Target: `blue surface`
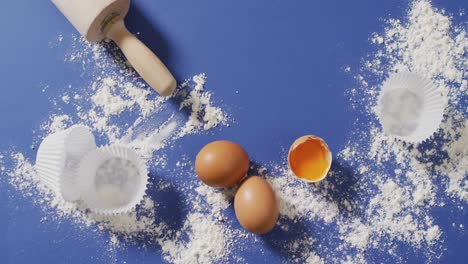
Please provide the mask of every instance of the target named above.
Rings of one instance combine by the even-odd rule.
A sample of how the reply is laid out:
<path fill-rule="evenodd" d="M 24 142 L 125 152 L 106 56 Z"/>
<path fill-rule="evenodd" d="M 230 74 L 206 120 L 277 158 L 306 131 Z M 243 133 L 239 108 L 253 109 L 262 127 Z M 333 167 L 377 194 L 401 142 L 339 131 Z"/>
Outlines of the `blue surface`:
<path fill-rule="evenodd" d="M 180 80 L 205 71 L 209 78 L 209 89 L 215 91 L 215 99 L 230 107 L 229 113 L 235 117 L 236 123 L 230 128 L 208 135 L 188 137 L 178 142 L 191 157 L 209 140 L 227 138 L 244 145 L 254 161 L 265 162 L 281 160 L 280 153 L 298 136 L 311 133 L 323 136 L 333 150 L 342 149 L 355 116 L 349 109 L 344 91 L 354 85 L 351 76 L 342 73 L 344 66 L 359 68 L 361 58 L 369 52 L 368 38 L 372 32 L 382 30 L 382 18 L 403 16 L 408 1 L 310 1 L 248 0 L 230 1 L 208 0 L 187 1 L 169 0 L 134 0 L 126 21 L 130 31 L 141 31 L 142 40 L 156 52 Z M 60 34 L 69 35 L 76 32 L 50 1 L 15 0 L 3 2 L 0 11 L 0 54 L 0 84 L 2 88 L 0 99 L 0 147 L 5 150 L 14 146 L 32 159 L 36 155 L 30 148 L 34 132 L 52 109 L 49 100 L 41 90 L 41 84 L 53 83 L 47 92 L 52 93 L 65 84 L 83 82 L 74 67 L 64 67 L 63 54 L 50 47 L 50 43 Z M 0 263 L 30 263 L 38 260 L 42 263 L 85 263 L 102 262 L 153 263 L 161 261 L 158 250 L 152 251 L 131 247 L 126 250 L 116 251 L 115 256 L 103 256 L 106 236 L 92 231 L 86 234 L 67 219 L 58 224 L 50 221 L 41 223 L 42 214 L 31 198 L 24 198 L 2 180 L 0 195 Z M 468 237 L 451 228 L 454 217 L 468 227 L 466 209 L 462 215 L 450 204 L 433 212 L 437 222 L 446 233 L 446 245 L 448 249 L 440 261 L 446 263 L 466 263 Z M 281 255 L 272 248 L 265 248 L 271 252 L 266 258 L 250 253 L 245 256 L 250 263 L 269 262 L 281 262 Z M 434 1 L 436 6 L 445 8 L 450 12 L 458 12 L 459 8 L 468 8 L 468 1 Z M 420 262 L 419 256 L 409 256 L 409 261 Z"/>

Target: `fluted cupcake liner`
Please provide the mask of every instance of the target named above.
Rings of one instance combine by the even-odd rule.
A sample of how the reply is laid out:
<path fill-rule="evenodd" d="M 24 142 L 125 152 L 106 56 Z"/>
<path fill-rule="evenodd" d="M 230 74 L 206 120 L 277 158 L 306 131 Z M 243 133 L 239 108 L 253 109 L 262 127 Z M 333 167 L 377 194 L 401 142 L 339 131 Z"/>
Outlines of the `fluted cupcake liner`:
<path fill-rule="evenodd" d="M 79 199 L 79 190 L 76 184 L 76 170 L 80 161 L 86 153 L 96 148 L 95 140 L 88 127 L 80 125 L 76 125 L 66 130 L 49 135 L 43 140 L 38 149 L 35 167 L 42 182 L 46 184 L 52 191 L 63 196 L 66 201 L 75 201 Z"/>
<path fill-rule="evenodd" d="M 377 115 L 385 133 L 390 136 L 403 141 L 411 143 L 420 143 L 430 138 L 438 129 L 443 119 L 443 113 L 447 103 L 447 99 L 431 80 L 414 73 L 405 72 L 393 74 L 384 82 L 378 99 L 377 110 Z"/>
<path fill-rule="evenodd" d="M 110 215 L 128 212 L 141 202 L 145 194 L 148 181 L 148 172 L 146 164 L 135 150 L 121 146 L 104 146 L 96 149 L 88 153 L 82 160 L 77 171 L 78 175 L 81 198 L 93 212 Z"/>

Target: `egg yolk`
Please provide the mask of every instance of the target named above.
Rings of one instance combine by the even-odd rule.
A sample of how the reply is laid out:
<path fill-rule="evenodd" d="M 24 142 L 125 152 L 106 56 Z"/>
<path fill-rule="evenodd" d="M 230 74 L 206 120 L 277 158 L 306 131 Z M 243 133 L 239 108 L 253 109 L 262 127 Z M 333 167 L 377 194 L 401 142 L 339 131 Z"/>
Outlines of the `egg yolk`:
<path fill-rule="evenodd" d="M 313 138 L 311 137 L 297 146 L 291 150 L 289 158 L 290 167 L 294 174 L 300 178 L 312 181 L 317 181 L 322 179 L 326 174 L 331 162 L 330 158 L 330 154 L 328 149 L 324 143 L 319 139 Z"/>

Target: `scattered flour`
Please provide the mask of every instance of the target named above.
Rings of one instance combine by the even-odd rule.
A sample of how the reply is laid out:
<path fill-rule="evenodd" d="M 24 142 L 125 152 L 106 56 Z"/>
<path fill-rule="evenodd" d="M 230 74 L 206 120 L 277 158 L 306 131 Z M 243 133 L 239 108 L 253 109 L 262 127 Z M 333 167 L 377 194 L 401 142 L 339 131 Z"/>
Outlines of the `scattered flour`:
<path fill-rule="evenodd" d="M 439 239 L 441 235 L 441 232 L 439 226 L 432 226 L 432 227 L 428 229 L 426 235 L 426 239 L 428 243 L 431 243 L 431 241 L 435 241 Z"/>
<path fill-rule="evenodd" d="M 134 133 L 131 129 L 128 130 L 126 135 L 116 142 L 133 148 L 139 151 L 142 156 L 148 159 L 152 158 L 154 152 L 161 149 L 165 147 L 165 145 L 173 136 L 178 127 L 178 123 L 170 118 L 167 122 L 157 129 L 146 133 L 143 132 L 139 134 L 134 138 L 132 138 Z"/>
<path fill-rule="evenodd" d="M 337 204 L 332 201 L 328 201 L 324 194 L 320 193 L 321 186 L 310 186 L 304 183 L 299 185 L 298 186 L 297 181 L 292 174 L 292 173 L 286 170 L 283 170 L 278 173 L 282 174 L 282 177 L 267 177 L 267 179 L 275 191 L 279 201 L 280 213 L 290 219 L 295 219 L 303 217 L 308 217 L 312 220 L 317 219 L 323 220 L 326 224 L 330 224 L 338 214 L 339 210 Z M 311 187 L 316 192 L 310 192 Z"/>
<path fill-rule="evenodd" d="M 195 262 L 198 263 L 209 263 L 214 261 L 218 261 L 226 257 L 231 245 L 227 240 L 225 228 L 222 223 L 219 223 L 211 217 L 201 213 L 196 212 L 188 215 L 181 230 L 177 232 L 174 240 L 166 241 L 161 241 L 162 248 L 163 252 L 166 252 L 165 259 L 172 263 L 190 264 Z M 185 233 L 188 237 L 188 242 L 183 242 L 181 238 Z"/>
<path fill-rule="evenodd" d="M 49 118 L 50 119 L 43 127 L 43 129 L 46 129 L 49 133 L 53 133 L 64 130 L 64 129 L 70 125 L 71 120 L 69 116 L 64 114 L 59 114 L 61 115 L 54 115 Z"/>
<path fill-rule="evenodd" d="M 468 122 L 465 120 L 463 127 L 464 127 L 459 138 L 447 145 L 442 148 L 448 154 L 448 158 L 440 165 L 436 166 L 436 170 L 439 174 L 447 176 L 449 180 L 448 184 L 447 193 L 452 196 L 457 197 L 465 201 L 468 201 L 468 181 L 466 177 L 468 169 Z"/>
<path fill-rule="evenodd" d="M 302 263 L 358 263 L 377 262 L 369 253 L 377 252 L 386 256 L 389 262 L 405 262 L 404 251 L 421 251 L 429 263 L 442 254 L 444 229 L 432 218 L 431 210 L 446 203 L 464 203 L 468 202 L 467 162 L 466 81 L 467 62 L 464 57 L 468 46 L 464 27 L 453 25 L 451 17 L 436 9 L 426 0 L 415 0 L 410 3 L 407 19 L 388 19 L 383 33 L 375 33 L 370 40 L 377 50 L 368 56 L 359 70 L 349 66 L 343 70 L 356 76 L 357 87 L 348 91 L 351 107 L 359 116 L 346 144 L 336 157 L 328 178 L 319 184 L 305 184 L 294 179 L 283 163 L 257 169 L 272 184 L 280 203 L 280 221 L 276 231 L 261 239 L 243 231 L 229 215 L 235 189 L 215 190 L 199 183 L 191 170 L 192 164 L 182 157 L 177 162 L 161 153 L 181 137 L 211 129 L 219 125 L 227 125 L 227 115 L 221 107 L 213 105 L 212 94 L 204 89 L 206 74 L 197 75 L 179 86 L 173 97 L 181 111 L 169 107 L 168 99 L 155 96 L 110 44 L 88 44 L 77 38 L 72 40 L 72 49 L 66 61 L 81 64 L 84 70 L 93 73 L 89 86 L 73 89 L 62 102 L 74 108 L 73 114 L 66 115 L 57 110 L 41 128 L 45 135 L 64 129 L 73 123 L 84 123 L 102 136 L 102 142 L 125 144 L 137 149 L 151 162 L 164 168 L 167 163 L 175 164 L 173 173 L 177 184 L 156 180 L 149 189 L 158 192 L 149 194 L 135 211 L 117 216 L 104 216 L 91 213 L 81 204 L 71 204 L 52 194 L 39 182 L 32 163 L 20 152 L 15 151 L 0 157 L 1 169 L 7 172 L 9 182 L 24 196 L 29 197 L 43 209 L 48 220 L 59 221 L 65 217 L 72 219 L 85 228 L 108 233 L 110 250 L 124 247 L 129 242 L 145 247 L 157 246 L 166 261 L 176 263 L 247 262 L 236 255 L 241 252 L 252 250 L 251 245 L 266 243 L 282 252 L 286 261 Z M 392 72 L 411 70 L 433 80 L 450 99 L 441 128 L 430 141 L 415 145 L 390 140 L 382 131 L 375 114 L 374 108 L 382 81 Z M 164 218 L 164 204 L 152 196 L 173 190 L 183 195 L 180 207 L 187 209 L 179 225 L 172 220 Z M 289 236 L 275 239 L 275 235 L 282 232 Z M 295 229 L 302 226 L 300 234 L 292 235 Z M 116 68 L 112 68 L 116 60 L 120 65 Z M 132 120 L 123 125 L 122 120 Z"/>
<path fill-rule="evenodd" d="M 188 122 L 184 126 L 181 131 L 179 136 L 183 136 L 197 131 L 200 129 L 208 130 L 220 124 L 226 124 L 226 115 L 221 108 L 213 106 L 211 102 L 211 93 L 203 92 L 206 79 L 206 74 L 201 74 L 193 77 L 193 79 L 196 85 L 194 89 L 189 93 L 186 99 L 181 102 L 180 109 L 189 108 L 191 111 Z M 186 85 L 185 82 L 182 87 Z"/>
<path fill-rule="evenodd" d="M 62 97 L 62 101 L 67 104 L 69 103 L 70 99 L 69 95 L 65 95 L 63 96 Z"/>

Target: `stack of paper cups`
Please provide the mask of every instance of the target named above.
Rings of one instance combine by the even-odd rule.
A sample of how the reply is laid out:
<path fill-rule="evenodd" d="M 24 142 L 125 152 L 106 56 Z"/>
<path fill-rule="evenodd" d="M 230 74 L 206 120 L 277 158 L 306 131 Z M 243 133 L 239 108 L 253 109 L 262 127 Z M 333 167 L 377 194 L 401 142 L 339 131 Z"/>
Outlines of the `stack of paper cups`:
<path fill-rule="evenodd" d="M 97 148 L 91 131 L 85 126 L 77 125 L 63 131 L 50 135 L 44 139 L 39 148 L 36 161 L 36 169 L 42 182 L 46 184 L 56 195 L 61 195 L 67 201 L 73 202 L 82 199 L 93 212 L 105 214 L 116 214 L 128 212 L 141 202 L 146 191 L 148 180 L 148 173 L 146 164 L 134 150 L 123 146 L 109 146 Z"/>

